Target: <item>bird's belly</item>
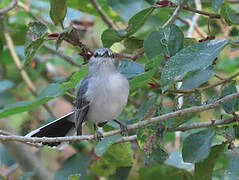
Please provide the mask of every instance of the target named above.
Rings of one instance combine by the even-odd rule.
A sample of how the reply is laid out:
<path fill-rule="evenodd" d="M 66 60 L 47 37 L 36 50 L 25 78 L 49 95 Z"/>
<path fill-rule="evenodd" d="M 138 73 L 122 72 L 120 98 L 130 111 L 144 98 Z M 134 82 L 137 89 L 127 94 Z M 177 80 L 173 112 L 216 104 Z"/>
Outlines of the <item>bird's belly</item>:
<path fill-rule="evenodd" d="M 99 87 L 101 93 L 95 94 L 92 102 L 90 106 L 89 110 L 87 114 L 86 120 L 96 124 L 112 120 L 116 118 L 122 111 L 127 102 L 128 95 L 129 93 L 128 86 L 128 82 L 125 78 L 120 75 L 114 75 L 116 76 L 109 77 L 108 81 L 104 83 L 98 84 L 98 89 Z"/>

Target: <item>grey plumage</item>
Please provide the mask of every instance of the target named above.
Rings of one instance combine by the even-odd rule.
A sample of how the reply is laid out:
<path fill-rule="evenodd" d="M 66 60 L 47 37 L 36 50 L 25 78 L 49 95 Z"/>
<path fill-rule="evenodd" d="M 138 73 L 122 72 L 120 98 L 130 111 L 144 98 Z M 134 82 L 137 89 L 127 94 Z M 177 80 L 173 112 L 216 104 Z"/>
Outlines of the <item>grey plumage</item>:
<path fill-rule="evenodd" d="M 106 48 L 102 48 L 95 51 L 89 62 L 88 73 L 86 77 L 82 80 L 78 86 L 76 96 L 76 104 L 74 110 L 75 129 L 78 135 L 82 135 L 82 122 L 87 121 L 93 123 L 95 128 L 95 138 L 100 140 L 102 135 L 97 129 L 97 126 L 101 126 L 109 121 L 114 120 L 120 114 L 127 103 L 127 99 L 129 94 L 129 87 L 128 80 L 118 72 L 115 62 L 113 53 L 110 49 Z M 69 121 L 69 118 L 65 117 L 55 121 L 56 124 L 59 121 L 63 122 L 65 121 Z M 118 124 L 119 123 L 122 130 L 126 130 L 125 126 L 119 122 L 115 120 Z M 47 131 L 44 135 L 48 137 Z M 44 130 L 44 128 L 39 128 L 39 130 Z M 31 133 L 31 136 L 34 136 L 34 133 Z M 53 135 L 57 136 L 57 132 Z M 51 129 L 48 127 L 49 131 Z M 64 127 L 61 128 L 64 129 Z"/>

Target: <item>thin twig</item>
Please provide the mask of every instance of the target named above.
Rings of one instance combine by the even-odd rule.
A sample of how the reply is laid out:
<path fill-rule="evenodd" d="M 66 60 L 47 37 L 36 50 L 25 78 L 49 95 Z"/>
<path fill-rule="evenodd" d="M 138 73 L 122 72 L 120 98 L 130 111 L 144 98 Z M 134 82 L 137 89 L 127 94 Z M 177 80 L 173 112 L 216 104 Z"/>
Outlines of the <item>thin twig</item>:
<path fill-rule="evenodd" d="M 78 67 L 81 67 L 82 65 L 69 56 L 66 55 L 61 51 L 60 50 L 56 51 L 55 48 L 47 44 L 44 44 L 43 47 L 50 51 L 52 53 L 56 55 L 57 55 L 65 60 L 70 64 Z"/>
<path fill-rule="evenodd" d="M 234 118 L 230 118 L 222 120 L 212 120 L 207 122 L 203 122 L 193 123 L 189 125 L 182 125 L 176 128 L 170 129 L 168 129 L 169 132 L 178 131 L 184 131 L 194 129 L 207 127 L 214 126 L 229 124 L 230 123 L 235 122 L 235 118 L 233 117 Z"/>
<path fill-rule="evenodd" d="M 234 99 L 239 98 L 239 93 L 233 93 L 235 94 L 228 95 L 218 100 L 213 103 L 199 106 L 196 106 L 184 109 L 169 113 L 159 116 L 151 118 L 148 119 L 140 122 L 129 125 L 127 127 L 128 130 L 132 130 L 149 125 L 150 124 L 164 120 L 175 117 L 181 116 L 189 113 L 196 112 L 200 112 L 216 108 L 220 106 L 222 104 L 230 100 Z M 58 142 L 69 142 L 85 140 L 93 140 L 95 136 L 91 135 L 73 136 L 62 137 L 50 138 L 44 137 L 40 138 L 34 137 L 26 137 L 13 135 L 11 136 L 4 135 L 0 135 L 0 140 L 3 141 L 17 141 L 21 142 L 38 143 L 49 142 L 47 143 Z M 103 133 L 103 137 L 112 136 L 116 134 L 118 134 L 122 131 L 119 129 Z"/>
<path fill-rule="evenodd" d="M 21 75 L 28 88 L 34 96 L 37 96 L 37 93 L 36 88 L 26 72 L 23 68 L 20 60 L 15 50 L 14 46 L 13 41 L 7 29 L 7 26 L 5 20 L 4 22 L 4 17 L 0 17 L 0 22 L 2 26 L 4 36 L 8 47 L 11 55 L 17 68 Z M 49 114 L 54 117 L 54 114 L 48 106 L 49 105 L 45 104 L 43 105 Z"/>
<path fill-rule="evenodd" d="M 206 90 L 217 86 L 223 84 L 232 80 L 236 77 L 239 76 L 239 72 L 237 73 L 236 73 L 233 75 L 227 78 L 225 78 L 225 79 L 210 85 L 205 87 L 193 89 L 185 90 L 175 89 L 170 91 L 170 92 L 177 93 L 186 93 L 184 94 L 198 92 L 202 92 Z"/>
<path fill-rule="evenodd" d="M 92 5 L 95 7 L 99 14 L 102 18 L 102 19 L 109 27 L 117 30 L 117 28 L 107 15 L 105 13 L 100 5 L 96 0 L 91 0 Z"/>
<path fill-rule="evenodd" d="M 17 0 L 12 0 L 9 5 L 1 9 L 0 10 L 0 16 L 6 13 L 15 7 L 16 7 L 17 3 Z"/>
<path fill-rule="evenodd" d="M 177 18 L 180 12 L 183 7 L 185 2 L 187 1 L 183 0 L 177 7 L 170 18 L 168 20 L 162 27 L 163 28 L 167 27 L 173 23 L 174 23 L 174 22 Z"/>
<path fill-rule="evenodd" d="M 120 59 L 130 59 L 134 61 L 135 61 L 141 57 L 142 57 L 144 53 L 144 49 L 142 48 L 140 48 L 137 52 L 136 54 L 121 53 L 117 54 L 116 52 L 115 56 Z"/>

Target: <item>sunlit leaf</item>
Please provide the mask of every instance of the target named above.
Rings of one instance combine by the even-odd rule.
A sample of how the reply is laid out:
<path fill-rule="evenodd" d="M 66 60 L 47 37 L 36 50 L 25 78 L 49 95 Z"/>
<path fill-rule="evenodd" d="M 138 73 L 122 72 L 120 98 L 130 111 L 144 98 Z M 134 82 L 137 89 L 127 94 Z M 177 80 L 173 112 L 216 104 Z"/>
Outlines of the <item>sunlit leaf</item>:
<path fill-rule="evenodd" d="M 167 90 L 169 86 L 170 83 L 174 83 L 171 81 L 175 81 L 181 79 L 184 75 L 184 74 L 188 72 L 206 68 L 212 64 L 214 60 L 225 46 L 230 42 L 226 39 L 219 39 L 217 40 L 212 40 L 199 43 L 196 43 L 186 47 L 178 52 L 178 53 L 170 58 L 166 63 L 163 69 L 160 82 L 163 87 L 163 91 Z"/>

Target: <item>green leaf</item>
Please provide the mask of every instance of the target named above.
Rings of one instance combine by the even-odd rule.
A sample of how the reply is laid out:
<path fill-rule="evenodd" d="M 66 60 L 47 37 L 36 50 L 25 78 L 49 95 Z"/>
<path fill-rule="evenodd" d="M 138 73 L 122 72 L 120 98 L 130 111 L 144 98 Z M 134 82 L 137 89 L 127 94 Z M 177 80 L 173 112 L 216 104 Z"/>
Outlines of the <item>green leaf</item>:
<path fill-rule="evenodd" d="M 139 30 L 145 23 L 150 16 L 153 12 L 155 8 L 156 7 L 149 7 L 151 8 L 147 8 L 137 13 L 132 17 L 130 19 L 128 23 L 128 26 L 126 30 L 126 36 L 129 36 L 133 34 Z"/>
<path fill-rule="evenodd" d="M 94 151 L 95 149 L 95 154 L 98 156 L 102 156 L 105 151 L 115 142 L 122 137 L 122 136 L 118 134 L 118 135 L 111 136 L 103 138 L 103 140 L 101 141 L 96 145 Z"/>
<path fill-rule="evenodd" d="M 13 82 L 9 80 L 0 80 L 0 93 L 1 93 L 13 87 L 14 86 L 14 82 Z"/>
<path fill-rule="evenodd" d="M 223 3 L 221 7 L 221 13 L 220 11 L 221 16 L 225 19 L 228 25 L 239 24 L 239 14 L 232 9 L 227 3 Z"/>
<path fill-rule="evenodd" d="M 124 42 L 125 49 L 127 53 L 132 53 L 137 50 L 143 47 L 143 43 L 144 41 L 135 37 L 129 37 L 125 39 Z"/>
<path fill-rule="evenodd" d="M 54 178 L 54 180 L 67 180 L 70 175 L 75 174 L 80 174 L 81 179 L 87 179 L 87 175 L 88 167 L 90 163 L 91 160 L 89 155 L 86 153 L 81 153 L 79 154 L 75 154 L 70 157 L 64 161 L 61 165 L 61 166 L 56 172 Z"/>
<path fill-rule="evenodd" d="M 191 45 L 198 42 L 195 38 L 193 38 L 185 37 L 184 40 L 184 47 Z"/>
<path fill-rule="evenodd" d="M 173 167 L 165 165 L 158 164 L 154 164 L 151 168 L 147 167 L 140 168 L 139 173 L 138 171 L 139 175 L 140 176 L 136 179 L 139 180 L 155 180 L 159 179 L 166 180 L 191 180 L 191 178 L 192 178 L 190 173 L 182 169 L 180 169 Z"/>
<path fill-rule="evenodd" d="M 1 54 L 3 50 L 3 45 L 4 47 L 3 42 L 0 36 L 0 54 Z"/>
<path fill-rule="evenodd" d="M 173 83 L 172 81 L 178 80 L 183 78 L 182 77 L 188 72 L 193 71 L 200 69 L 204 69 L 211 65 L 212 64 L 214 60 L 221 51 L 228 43 L 229 41 L 226 39 L 220 39 L 216 40 L 213 40 L 197 43 L 191 45 L 186 47 L 178 52 L 176 55 L 171 57 L 166 63 L 163 69 L 163 70 L 160 81 L 162 86 L 162 90 L 164 91 L 168 89 L 169 85 Z"/>
<path fill-rule="evenodd" d="M 13 104 L 7 105 L 2 109 L 0 111 L 0 118 L 19 113 L 33 109 L 38 106 L 44 104 L 48 101 L 59 96 L 63 93 L 63 89 L 61 89 L 59 88 L 59 84 L 49 84 L 40 94 L 36 99 L 32 100 L 21 101 Z"/>
<path fill-rule="evenodd" d="M 218 10 L 221 6 L 224 1 L 225 0 L 212 0 L 212 5 L 214 12 L 217 12 Z"/>
<path fill-rule="evenodd" d="M 69 180 L 80 180 L 81 175 L 79 174 L 73 174 L 69 176 L 68 179 Z"/>
<path fill-rule="evenodd" d="M 50 0 L 50 16 L 55 25 L 58 25 L 60 23 L 62 25 L 67 12 L 66 0 Z"/>
<path fill-rule="evenodd" d="M 40 22 L 32 22 L 27 26 L 29 26 L 29 30 L 27 31 L 29 31 L 37 37 L 35 38 L 40 38 L 46 33 L 48 29 L 46 25 Z"/>
<path fill-rule="evenodd" d="M 144 69 L 144 67 L 142 65 L 132 61 L 125 60 L 121 60 L 119 64 L 119 65 L 118 69 L 120 73 L 124 75 L 128 80 L 132 79 L 138 75 L 139 75 L 145 72 Z"/>
<path fill-rule="evenodd" d="M 171 56 L 175 55 L 177 52 L 183 48 L 184 38 L 183 32 L 175 25 L 173 23 L 171 26 L 163 29 L 161 29 L 158 31 L 154 31 L 150 33 L 144 42 L 144 46 L 145 52 L 149 60 L 156 56 L 162 54 L 167 54 Z"/>
<path fill-rule="evenodd" d="M 100 16 L 99 13 L 96 8 L 92 5 L 91 0 L 78 1 L 74 0 L 67 0 L 67 6 L 71 8 L 81 10 L 79 11 L 83 12 L 97 16 Z M 103 0 L 97 0 L 102 9 L 111 19 L 116 20 L 121 20 L 121 19 L 118 13 L 113 10 L 109 5 L 107 1 Z"/>
<path fill-rule="evenodd" d="M 143 119 L 147 112 L 151 109 L 154 104 L 155 106 L 155 103 L 157 99 L 158 96 L 156 94 L 152 93 L 153 94 L 149 94 L 149 95 L 145 101 L 144 101 L 140 107 L 139 106 L 138 112 L 136 116 L 137 119 L 139 120 Z"/>
<path fill-rule="evenodd" d="M 194 162 L 199 162 L 207 158 L 210 152 L 212 141 L 215 135 L 215 131 L 210 129 L 206 129 L 193 134 L 191 134 L 187 137 L 185 139 L 183 145 L 182 153 L 183 159 L 185 162 L 196 163 Z"/>
<path fill-rule="evenodd" d="M 62 83 L 60 87 L 64 88 L 66 90 L 70 89 L 75 88 L 80 81 L 81 80 L 87 75 L 88 71 L 88 65 L 84 65 L 86 66 L 82 66 L 79 71 L 74 73 L 71 77 L 69 81 L 63 83 L 63 85 Z"/>
<path fill-rule="evenodd" d="M 223 143 L 223 144 L 213 146 L 211 149 L 211 151 L 208 157 L 201 162 L 195 164 L 195 169 L 193 177 L 193 180 L 202 180 L 200 179 L 207 180 L 211 180 L 212 178 L 213 170 L 219 157 L 223 152 L 227 143 Z"/>
<path fill-rule="evenodd" d="M 133 161 L 133 152 L 130 143 L 122 143 L 118 144 L 111 145 L 103 155 L 100 160 L 97 161 L 97 163 L 92 165 L 91 168 L 97 175 L 102 176 L 106 176 L 111 174 L 119 167 L 128 167 L 132 165 Z"/>
<path fill-rule="evenodd" d="M 239 99 L 233 99 L 224 103 L 223 104 L 222 106 L 226 113 L 231 114 L 233 112 L 235 112 L 235 107 L 238 100 Z M 237 92 L 237 90 L 235 84 L 236 83 L 231 83 L 231 84 L 224 88 L 221 93 L 221 97 L 223 97 Z"/>
<path fill-rule="evenodd" d="M 40 49 L 41 46 L 46 39 L 45 39 L 48 28 L 43 24 L 39 22 L 32 22 L 34 23 L 30 23 L 29 26 L 28 32 L 29 36 L 27 36 L 25 44 L 24 56 L 25 54 L 24 66 L 28 65 L 36 53 L 38 49 Z"/>
<path fill-rule="evenodd" d="M 107 179 L 112 180 L 128 180 L 129 175 L 131 170 L 131 167 L 119 167 L 118 169 L 117 167 L 115 174 L 108 177 L 110 178 Z"/>
<path fill-rule="evenodd" d="M 102 34 L 101 38 L 103 46 L 106 47 L 110 48 L 115 42 L 119 42 L 124 39 L 123 38 L 120 34 L 120 33 L 113 29 L 106 29 Z"/>
<path fill-rule="evenodd" d="M 216 70 L 212 67 L 214 66 L 209 66 L 208 68 L 200 70 L 195 71 L 191 73 L 190 73 L 184 77 L 182 81 L 182 85 L 180 89 L 184 89 L 182 90 L 189 89 L 193 89 L 198 87 L 202 84 L 206 82 L 214 75 L 215 71 Z"/>
<path fill-rule="evenodd" d="M 20 179 L 21 180 L 27 180 L 31 177 L 32 177 L 36 174 L 36 170 L 30 172 L 28 172 L 21 174 Z"/>
<path fill-rule="evenodd" d="M 138 87 L 143 85 L 146 82 L 152 78 L 153 76 L 157 71 L 157 69 L 153 69 L 153 70 L 143 73 L 135 77 L 134 79 L 130 80 L 130 90 L 133 91 Z"/>
<path fill-rule="evenodd" d="M 223 70 L 229 72 L 229 73 L 234 72 L 239 68 L 239 58 L 237 57 L 233 58 L 224 59 L 217 64 L 217 68 L 221 70 Z"/>
<path fill-rule="evenodd" d="M 9 167 L 16 163 L 15 161 L 11 155 L 2 144 L 0 147 L 0 162 L 6 166 Z"/>

